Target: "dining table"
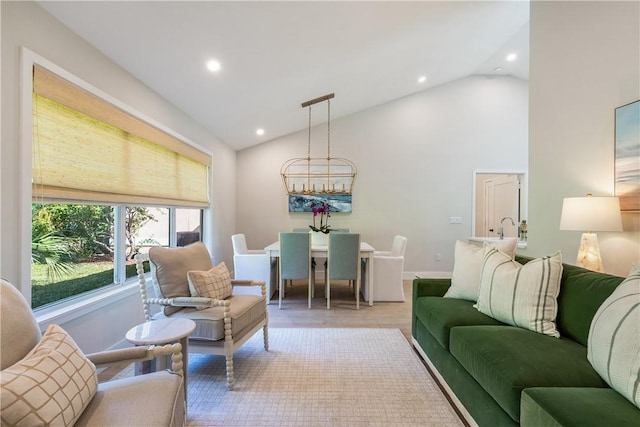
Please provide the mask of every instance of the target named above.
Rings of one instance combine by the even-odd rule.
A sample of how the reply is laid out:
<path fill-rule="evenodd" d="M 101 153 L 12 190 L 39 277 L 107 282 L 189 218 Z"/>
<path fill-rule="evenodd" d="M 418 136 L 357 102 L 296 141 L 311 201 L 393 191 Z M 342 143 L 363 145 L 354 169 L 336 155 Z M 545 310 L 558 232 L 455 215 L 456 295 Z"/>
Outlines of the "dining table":
<path fill-rule="evenodd" d="M 374 277 L 373 272 L 374 252 L 375 250 L 372 246 L 365 242 L 360 242 L 360 256 L 361 260 L 366 260 L 366 272 L 364 280 L 363 279 L 361 289 L 367 286 L 368 288 L 369 295 L 373 295 Z M 314 258 L 327 258 L 328 252 L 328 245 L 316 245 L 312 244 L 311 249 L 311 256 Z M 264 250 L 269 258 L 279 258 L 280 245 L 278 241 L 277 241 L 265 247 Z M 373 298 L 369 298 L 369 306 L 373 306 Z M 275 267 L 273 263 L 271 268 L 277 268 L 277 262 Z"/>

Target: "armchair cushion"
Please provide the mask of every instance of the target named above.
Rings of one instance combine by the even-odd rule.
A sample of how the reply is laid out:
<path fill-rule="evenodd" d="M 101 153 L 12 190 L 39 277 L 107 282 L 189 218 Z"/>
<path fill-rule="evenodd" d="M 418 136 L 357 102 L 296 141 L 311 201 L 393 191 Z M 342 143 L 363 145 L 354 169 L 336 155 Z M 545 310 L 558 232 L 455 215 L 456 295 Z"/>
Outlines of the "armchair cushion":
<path fill-rule="evenodd" d="M 177 427 L 185 425 L 185 418 L 183 377 L 167 370 L 101 383 L 95 396 L 80 417 L 74 427 L 95 426 L 160 426 Z"/>
<path fill-rule="evenodd" d="M 40 341 L 42 336 L 38 325 L 29 304 L 21 293 L 11 284 L 4 280 L 0 280 L 0 324 L 2 327 L 2 332 L 0 335 L 0 370 L 7 368 L 22 359 Z"/>
<path fill-rule="evenodd" d="M 253 295 L 234 295 L 229 298 L 229 316 L 231 320 L 231 332 L 235 340 L 239 339 L 247 328 L 250 328 L 265 318 L 266 314 L 266 307 L 264 297 Z M 193 320 L 196 324 L 196 329 L 190 334 L 190 339 L 212 341 L 216 341 L 225 339 L 224 321 L 224 313 L 225 307 L 221 306 L 217 306 L 202 310 L 198 310 L 191 308 L 185 308 L 176 313 L 171 316 L 172 318 L 181 317 L 187 318 Z"/>
<path fill-rule="evenodd" d="M 232 295 L 232 287 L 230 274 L 224 262 L 222 262 L 208 271 L 188 271 L 187 275 L 191 296 L 196 297 L 205 297 L 215 299 L 225 299 Z M 197 307 L 204 310 L 204 308 Z"/>
<path fill-rule="evenodd" d="M 208 251 L 205 245 L 201 242 L 197 242 L 187 246 L 174 248 L 154 247 L 150 248 L 149 253 L 149 257 L 154 284 L 156 291 L 160 293 L 163 298 L 187 297 L 191 296 L 187 276 L 187 272 L 193 270 L 206 271 L 212 268 L 212 262 Z M 180 309 L 178 308 L 166 306 L 164 309 L 165 314 L 169 315 Z"/>
<path fill-rule="evenodd" d="M 2 425 L 73 425 L 83 412 L 96 393 L 98 382 L 95 366 L 84 356 L 71 337 L 60 326 L 50 324 L 39 343 L 23 359 L 1 372 L 1 413 Z"/>

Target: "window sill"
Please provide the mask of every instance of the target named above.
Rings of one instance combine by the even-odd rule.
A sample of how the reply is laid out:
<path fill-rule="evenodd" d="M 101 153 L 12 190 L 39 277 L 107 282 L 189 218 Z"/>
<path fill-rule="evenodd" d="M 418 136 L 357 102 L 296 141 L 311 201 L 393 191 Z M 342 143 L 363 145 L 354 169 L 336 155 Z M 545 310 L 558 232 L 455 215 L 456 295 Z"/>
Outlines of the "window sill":
<path fill-rule="evenodd" d="M 135 295 L 139 295 L 139 287 L 137 279 L 127 281 L 123 286 L 113 286 L 108 289 L 96 292 L 45 308 L 35 310 L 34 314 L 41 330 L 43 330 L 51 324 L 63 324 L 74 320 L 95 311 L 113 304 L 121 300 Z"/>

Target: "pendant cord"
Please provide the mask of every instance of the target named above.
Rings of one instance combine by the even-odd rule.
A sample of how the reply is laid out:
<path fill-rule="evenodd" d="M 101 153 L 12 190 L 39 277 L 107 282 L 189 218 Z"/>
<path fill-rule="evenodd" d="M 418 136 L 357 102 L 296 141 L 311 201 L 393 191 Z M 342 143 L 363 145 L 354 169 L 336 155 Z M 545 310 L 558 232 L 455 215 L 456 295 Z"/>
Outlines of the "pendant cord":
<path fill-rule="evenodd" d="M 328 119 L 327 120 L 327 157 L 328 161 L 331 157 L 330 156 L 330 99 L 328 99 L 327 102 Z"/>
<path fill-rule="evenodd" d="M 309 114 L 308 115 L 308 159 L 310 159 L 310 155 L 311 135 L 311 106 L 309 106 L 308 109 Z"/>

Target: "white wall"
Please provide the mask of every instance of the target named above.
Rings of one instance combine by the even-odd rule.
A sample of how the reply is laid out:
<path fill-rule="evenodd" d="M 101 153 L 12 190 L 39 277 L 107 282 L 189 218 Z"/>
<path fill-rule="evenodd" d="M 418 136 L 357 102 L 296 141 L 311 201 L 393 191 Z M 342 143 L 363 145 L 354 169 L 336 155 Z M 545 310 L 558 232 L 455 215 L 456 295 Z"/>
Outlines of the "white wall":
<path fill-rule="evenodd" d="M 349 227 L 375 248 L 388 251 L 395 233 L 408 236 L 405 272 L 451 270 L 453 265 L 454 240 L 470 237 L 473 205 L 473 170 L 527 170 L 527 132 L 528 85 L 526 81 L 510 77 L 492 77 L 476 76 L 466 78 L 410 96 L 331 122 L 331 157 L 346 157 L 355 163 L 358 169 L 353 196 L 353 214 L 333 214 L 330 223 L 333 227 Z M 295 227 L 305 227 L 311 223 L 311 214 L 289 214 L 287 208 L 287 196 L 279 173 L 281 165 L 290 158 L 307 156 L 307 134 L 306 130 L 238 152 L 237 165 L 238 205 L 237 230 L 246 234 L 249 248 L 261 248 L 277 239 L 277 233 Z M 312 129 L 312 157 L 326 156 L 326 123 Z M 450 216 L 461 216 L 463 221 L 461 225 L 449 225 Z M 307 111 L 300 107 L 300 125 L 306 124 Z M 326 114 L 326 104 L 320 104 L 313 114 Z M 435 253 L 442 254 L 442 261 L 435 262 Z M 333 102 L 340 103 L 339 92 Z"/>
<path fill-rule="evenodd" d="M 575 263 L 581 232 L 558 231 L 563 197 L 583 196 L 589 192 L 597 196 L 613 195 L 614 189 L 614 108 L 640 99 L 640 2 L 531 2 L 530 25 L 530 141 L 529 164 L 529 252 L 538 256 L 560 249 L 566 262 Z M 624 233 L 598 233 L 605 271 L 626 277 L 633 263 L 640 263 L 640 212 L 623 214 Z"/>
<path fill-rule="evenodd" d="M 21 276 L 22 266 L 28 266 L 30 261 L 21 255 L 27 242 L 21 242 L 19 230 L 22 221 L 30 222 L 30 212 L 20 212 L 21 199 L 25 196 L 19 190 L 20 174 L 23 167 L 20 162 L 19 93 L 20 47 L 24 46 L 154 120 L 195 142 L 213 153 L 213 218 L 207 223 L 209 232 L 203 238 L 209 243 L 215 261 L 224 261 L 232 265 L 231 235 L 235 228 L 235 173 L 236 153 L 220 142 L 211 134 L 68 29 L 33 2 L 1 2 L 2 105 L 1 188 L 2 202 L 0 206 L 2 246 L 0 265 L 2 276 L 21 289 L 31 286 L 27 278 Z M 65 326 L 83 349 L 92 351 L 109 347 L 122 338 L 126 330 L 141 318 L 141 305 L 136 294 L 137 301 L 124 301 L 120 306 L 98 313 L 91 313 Z M 131 307 L 140 307 L 140 313 L 131 313 Z M 117 327 L 105 328 L 105 322 L 110 322 Z"/>

